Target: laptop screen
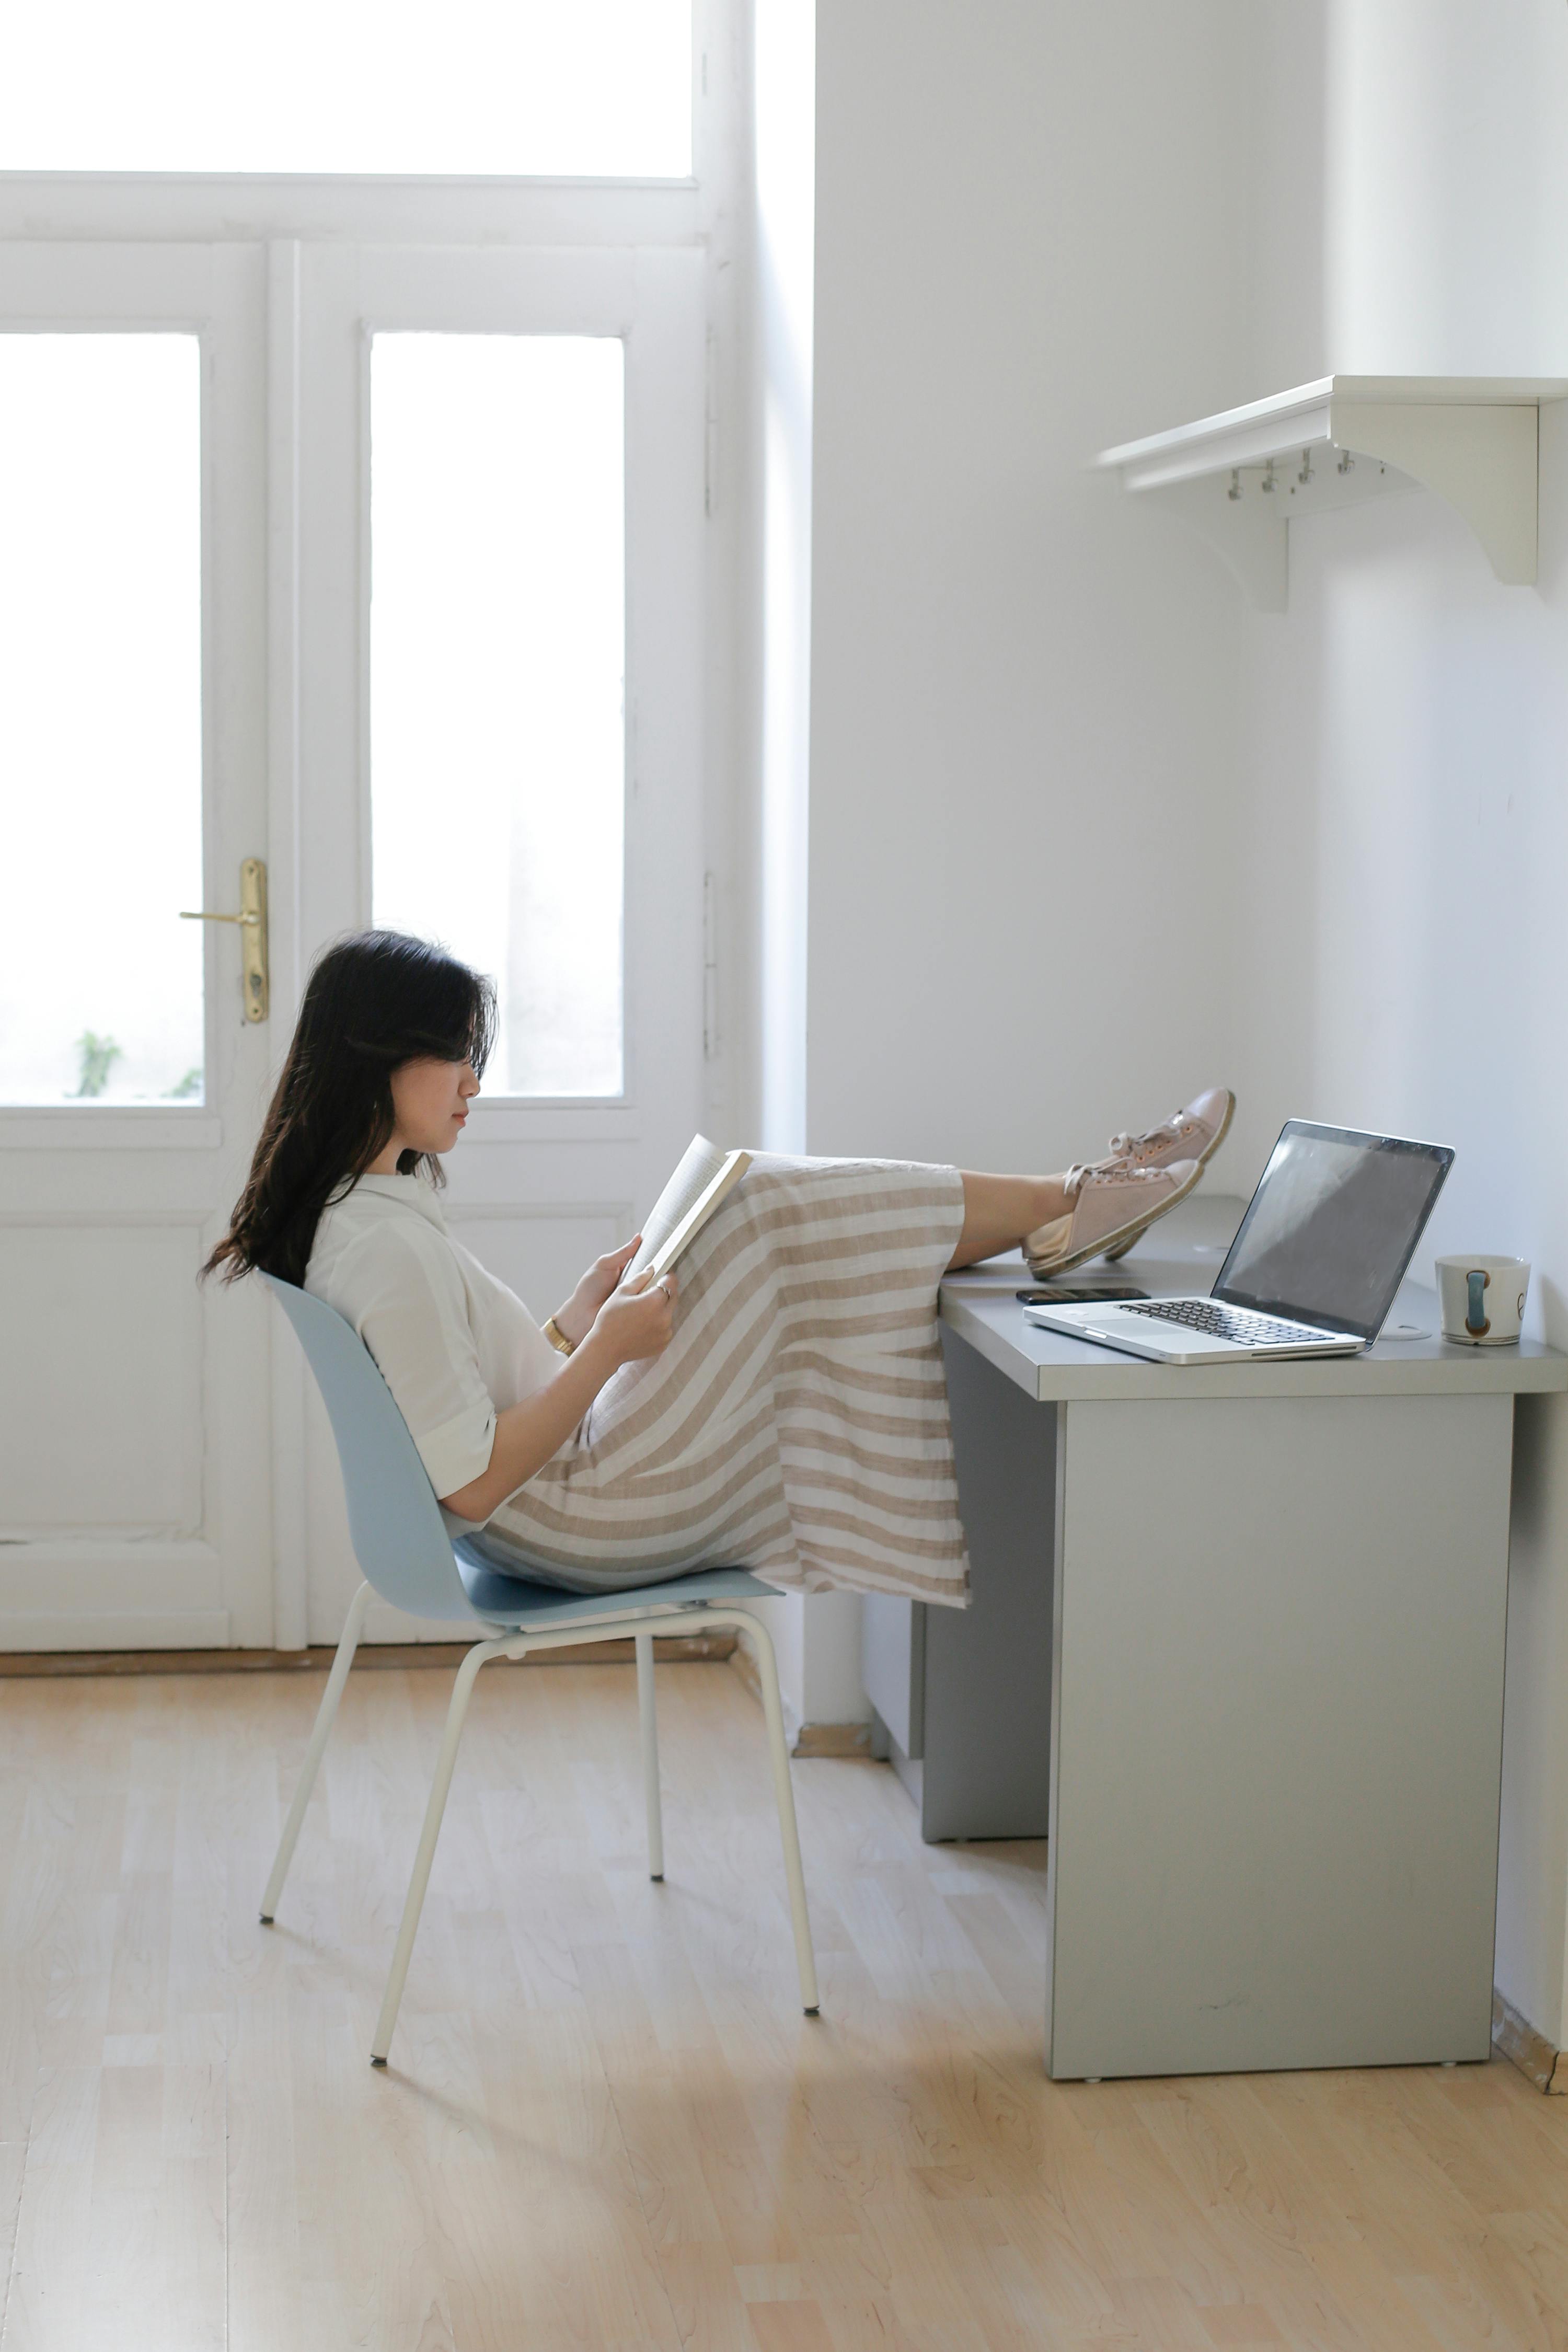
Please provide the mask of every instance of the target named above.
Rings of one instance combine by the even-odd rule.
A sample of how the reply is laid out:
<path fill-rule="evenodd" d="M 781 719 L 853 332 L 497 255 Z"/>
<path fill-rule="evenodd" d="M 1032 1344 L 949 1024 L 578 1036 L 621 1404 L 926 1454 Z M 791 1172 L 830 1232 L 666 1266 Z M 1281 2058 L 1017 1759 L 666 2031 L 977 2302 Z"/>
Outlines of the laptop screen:
<path fill-rule="evenodd" d="M 1453 1158 L 1449 1149 L 1291 1120 L 1286 1124 L 1214 1287 L 1213 1297 L 1228 1303 L 1375 1338 L 1384 1320 Z"/>

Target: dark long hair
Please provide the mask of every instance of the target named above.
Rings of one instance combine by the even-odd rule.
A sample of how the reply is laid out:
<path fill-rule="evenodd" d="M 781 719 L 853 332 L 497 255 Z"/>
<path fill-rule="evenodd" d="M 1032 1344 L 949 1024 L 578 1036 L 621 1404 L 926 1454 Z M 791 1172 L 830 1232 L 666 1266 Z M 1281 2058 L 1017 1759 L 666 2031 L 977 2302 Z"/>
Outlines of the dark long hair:
<path fill-rule="evenodd" d="M 481 1075 L 495 1039 L 495 986 L 438 946 L 398 932 L 373 930 L 342 938 L 324 951 L 310 974 L 284 1067 L 262 1128 L 247 1183 L 225 1235 L 204 1267 L 204 1276 L 220 1269 L 228 1282 L 258 1268 L 301 1286 L 319 1220 L 334 1190 L 353 1181 L 386 1147 L 395 1129 L 390 1079 L 395 1069 L 414 1059 L 468 1060 Z M 445 1181 L 436 1155 L 404 1150 L 396 1161 L 400 1174 L 424 1168 L 437 1184 Z"/>

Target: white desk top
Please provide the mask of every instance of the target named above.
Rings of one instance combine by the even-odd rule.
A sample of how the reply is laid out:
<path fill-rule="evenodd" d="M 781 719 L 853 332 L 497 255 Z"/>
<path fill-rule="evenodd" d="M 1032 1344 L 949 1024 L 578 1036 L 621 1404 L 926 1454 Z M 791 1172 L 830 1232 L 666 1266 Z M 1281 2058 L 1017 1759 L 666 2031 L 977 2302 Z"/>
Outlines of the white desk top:
<path fill-rule="evenodd" d="M 1516 1346 L 1470 1348 L 1441 1340 L 1435 1292 L 1414 1281 L 1401 1288 L 1384 1330 L 1413 1324 L 1430 1336 L 1405 1340 L 1384 1337 L 1366 1354 L 1355 1357 L 1175 1366 L 1157 1364 L 1027 1324 L 1015 1293 L 1032 1281 L 1022 1257 L 1014 1253 L 947 1277 L 941 1290 L 941 1318 L 1039 1402 L 1111 1402 L 1177 1397 L 1201 1398 L 1538 1392 L 1568 1390 L 1568 1357 L 1528 1338 Z M 1247 1204 L 1234 1196 L 1200 1192 L 1172 1212 L 1114 1268 L 1082 1269 L 1121 1276 L 1152 1294 L 1208 1293 Z M 1413 1265 L 1417 1273 L 1430 1272 L 1430 1254 L 1422 1243 Z"/>

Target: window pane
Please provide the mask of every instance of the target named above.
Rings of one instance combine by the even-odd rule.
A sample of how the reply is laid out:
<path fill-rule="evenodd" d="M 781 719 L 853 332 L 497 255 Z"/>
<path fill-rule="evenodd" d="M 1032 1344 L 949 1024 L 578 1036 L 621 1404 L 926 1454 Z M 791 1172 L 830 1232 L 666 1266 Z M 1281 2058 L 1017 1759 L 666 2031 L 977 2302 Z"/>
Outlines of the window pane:
<path fill-rule="evenodd" d="M 396 0 L 273 0 L 265 7 L 190 0 L 48 0 L 48 5 L 7 10 L 0 100 L 0 169 L 245 173 L 685 176 L 690 169 L 691 0 L 447 0 L 438 11 Z"/>
<path fill-rule="evenodd" d="M 623 1087 L 622 962 L 624 770 L 623 346 L 610 339 L 388 333 L 374 337 L 372 365 L 372 745 L 374 921 L 440 940 L 498 981 L 502 1023 L 488 1089 L 521 1096 L 613 1096 Z"/>
<path fill-rule="evenodd" d="M 189 334 L 0 334 L 0 1101 L 200 1102 L 203 1053 L 203 927 L 179 921 L 180 909 L 202 907 L 200 385 L 198 341 Z"/>

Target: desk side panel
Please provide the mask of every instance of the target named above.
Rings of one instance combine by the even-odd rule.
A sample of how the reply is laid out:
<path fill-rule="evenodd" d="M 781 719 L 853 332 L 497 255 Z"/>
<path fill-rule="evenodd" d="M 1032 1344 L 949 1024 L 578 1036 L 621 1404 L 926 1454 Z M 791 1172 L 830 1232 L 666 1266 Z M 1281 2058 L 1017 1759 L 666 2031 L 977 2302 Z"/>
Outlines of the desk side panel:
<path fill-rule="evenodd" d="M 925 1604 L 892 1595 L 868 1592 L 861 1597 L 862 1628 L 862 1675 L 867 1694 L 879 1717 L 906 1758 L 917 1761 L 923 1754 L 924 1644 Z"/>
<path fill-rule="evenodd" d="M 1050 2071 L 1058 2077 L 1471 2060 L 1488 2055 L 1495 1916 L 1512 1404 L 1505 1395 L 1068 1405 L 1065 1410 L 1058 1769 L 1053 1841 Z"/>
<path fill-rule="evenodd" d="M 1047 1829 L 1050 1739 L 1049 1692 L 1055 1486 L 1055 1411 L 1037 1404 L 962 1339 L 942 1333 L 960 1497 L 972 1568 L 971 1607 L 963 1612 L 931 1606 L 925 1612 L 922 1832 L 929 1843 L 959 1836 L 981 1839 L 1044 1838 Z"/>

